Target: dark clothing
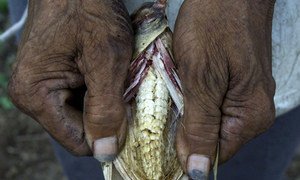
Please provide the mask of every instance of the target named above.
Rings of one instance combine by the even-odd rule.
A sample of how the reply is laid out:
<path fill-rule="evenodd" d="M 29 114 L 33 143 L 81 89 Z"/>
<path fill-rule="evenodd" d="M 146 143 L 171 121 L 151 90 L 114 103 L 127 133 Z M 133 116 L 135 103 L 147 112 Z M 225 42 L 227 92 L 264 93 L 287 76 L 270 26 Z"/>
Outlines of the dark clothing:
<path fill-rule="evenodd" d="M 55 153 L 61 164 L 64 170 L 65 175 L 67 176 L 69 180 L 104 180 L 102 173 L 101 165 L 99 161 L 98 161 L 92 157 L 76 157 L 72 155 L 68 152 L 54 140 L 50 138 L 50 142 L 52 143 Z"/>
<path fill-rule="evenodd" d="M 225 164 L 220 167 L 218 174 L 219 180 L 280 180 L 285 179 L 285 171 L 290 163 L 300 142 L 300 106 L 286 114 L 281 116 L 276 119 L 274 125 L 265 133 L 251 141 L 247 144 L 229 161 Z"/>
<path fill-rule="evenodd" d="M 299 107 L 288 113 L 277 118 L 270 130 L 254 139 L 247 144 L 229 161 L 219 167 L 218 176 L 218 180 L 283 180 L 285 177 L 285 171 L 291 161 L 300 142 L 300 105 Z M 72 156 L 57 143 L 51 140 L 57 156 L 64 168 L 66 174 L 70 180 L 81 180 L 85 179 L 94 180 L 100 180 L 102 176 L 99 163 L 91 157 L 80 158 Z"/>

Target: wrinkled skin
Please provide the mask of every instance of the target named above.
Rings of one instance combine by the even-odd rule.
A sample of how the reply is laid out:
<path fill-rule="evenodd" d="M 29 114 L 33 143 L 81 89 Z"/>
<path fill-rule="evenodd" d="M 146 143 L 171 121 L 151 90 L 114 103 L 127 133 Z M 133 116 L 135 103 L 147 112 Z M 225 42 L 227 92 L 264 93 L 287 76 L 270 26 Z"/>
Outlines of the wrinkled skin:
<path fill-rule="evenodd" d="M 213 0 L 186 0 L 180 10 L 174 33 L 174 51 L 179 70 L 179 74 L 183 84 L 185 108 L 183 121 L 178 130 L 177 139 L 177 149 L 180 160 L 185 170 L 187 170 L 188 156 L 192 154 L 199 154 L 209 157 L 212 165 L 215 158 L 217 144 L 220 142 L 220 161 L 224 162 L 231 158 L 246 142 L 269 128 L 273 122 L 275 114 L 273 98 L 275 89 L 275 85 L 271 70 L 271 29 L 274 1 L 270 0 L 256 0 L 252 1 L 240 0 L 229 0 L 225 1 Z"/>
<path fill-rule="evenodd" d="M 126 115 L 122 95 L 124 91 L 124 83 L 132 54 L 133 44 L 133 38 L 130 20 L 127 10 L 121 0 L 104 0 L 100 1 L 88 0 L 51 0 L 47 1 L 31 0 L 29 6 L 29 15 L 22 41 L 18 51 L 16 68 L 14 70 L 9 86 L 10 96 L 17 107 L 35 119 L 57 140 L 72 153 L 78 155 L 91 155 L 94 140 L 104 137 L 115 136 L 119 137 L 119 145 L 123 143 L 126 123 Z"/>
<path fill-rule="evenodd" d="M 92 143 L 95 139 L 117 135 L 119 139 L 119 144 L 122 145 L 126 125 L 124 105 L 122 99 L 127 69 L 132 53 L 132 33 L 127 12 L 120 0 L 107 0 L 99 1 L 87 0 L 83 1 L 77 0 L 43 1 L 31 0 L 29 17 L 17 57 L 17 64 L 11 79 L 9 86 L 11 98 L 20 109 L 34 118 L 56 139 L 65 147 L 73 153 L 79 155 L 91 154 Z M 177 150 L 182 166 L 186 170 L 187 159 L 190 154 L 200 154 L 209 157 L 212 163 L 214 159 L 218 142 L 220 142 L 220 161 L 224 162 L 234 155 L 243 144 L 264 131 L 271 125 L 274 119 L 274 105 L 273 100 L 275 85 L 271 72 L 271 25 L 274 1 L 270 0 L 239 1 L 233 0 L 222 1 L 216 0 L 186 0 L 181 8 L 176 24 L 174 35 L 174 51 L 184 89 L 185 103 L 185 113 L 182 123 L 178 128 L 177 141 Z"/>

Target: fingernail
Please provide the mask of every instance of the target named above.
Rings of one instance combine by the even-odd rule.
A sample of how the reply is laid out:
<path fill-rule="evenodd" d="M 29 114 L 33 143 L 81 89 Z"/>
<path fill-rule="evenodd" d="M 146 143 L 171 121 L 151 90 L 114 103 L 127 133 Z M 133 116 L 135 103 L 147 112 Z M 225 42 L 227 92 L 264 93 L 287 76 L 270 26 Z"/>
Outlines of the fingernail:
<path fill-rule="evenodd" d="M 189 174 L 190 179 L 195 180 L 207 180 L 208 178 L 209 171 L 210 167 L 210 161 L 208 157 L 206 156 L 195 154 L 193 154 L 189 156 L 187 166 L 188 176 Z"/>
<path fill-rule="evenodd" d="M 94 141 L 93 148 L 94 158 L 101 162 L 110 162 L 114 160 L 116 157 L 118 148 L 116 135 L 112 137 L 108 137 L 99 139 Z"/>

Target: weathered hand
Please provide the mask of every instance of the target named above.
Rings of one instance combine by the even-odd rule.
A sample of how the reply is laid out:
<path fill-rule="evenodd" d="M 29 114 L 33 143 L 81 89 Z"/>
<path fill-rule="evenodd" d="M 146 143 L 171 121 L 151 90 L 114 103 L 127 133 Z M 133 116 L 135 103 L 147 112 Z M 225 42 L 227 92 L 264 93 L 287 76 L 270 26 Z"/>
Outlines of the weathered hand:
<path fill-rule="evenodd" d="M 215 158 L 217 145 L 220 141 L 220 161 L 223 162 L 229 159 L 238 151 L 241 146 L 254 137 L 268 129 L 274 120 L 274 105 L 273 100 L 275 85 L 271 71 L 271 29 L 274 0 L 237 1 L 233 0 L 222 1 L 216 0 L 186 0 L 180 10 L 175 29 L 174 40 L 174 46 L 175 58 L 179 67 L 179 74 L 182 80 L 185 100 L 185 112 L 182 124 L 178 127 L 177 142 L 177 151 L 183 167 L 191 177 L 196 179 L 206 175 Z"/>
<path fill-rule="evenodd" d="M 128 12 L 121 0 L 104 0 L 100 1 L 88 0 L 57 0 L 45 1 L 31 0 L 29 6 L 29 16 L 17 57 L 17 63 L 9 85 L 10 95 L 14 103 L 23 111 L 35 119 L 57 140 L 70 151 L 77 155 L 88 155 L 94 149 L 94 156 L 103 161 L 112 160 L 123 142 L 126 124 L 126 115 L 122 97 L 127 70 L 132 55 L 133 37 Z"/>

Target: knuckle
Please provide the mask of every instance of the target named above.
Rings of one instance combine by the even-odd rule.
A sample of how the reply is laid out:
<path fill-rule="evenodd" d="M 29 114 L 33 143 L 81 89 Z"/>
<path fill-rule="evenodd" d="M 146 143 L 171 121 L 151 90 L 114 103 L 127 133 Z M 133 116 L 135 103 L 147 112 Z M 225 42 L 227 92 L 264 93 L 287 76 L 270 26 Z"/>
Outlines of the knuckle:
<path fill-rule="evenodd" d="M 194 121 L 196 122 L 187 122 L 183 124 L 183 128 L 182 128 L 187 139 L 188 144 L 190 149 L 192 153 L 203 153 L 210 156 L 214 156 L 214 149 L 216 145 L 219 138 L 219 124 L 211 123 L 210 121 L 204 122 L 198 121 Z"/>
<path fill-rule="evenodd" d="M 8 86 L 8 88 L 9 96 L 14 104 L 21 110 L 30 115 L 32 115 L 32 113 L 36 112 L 42 109 L 42 105 L 43 103 L 42 99 L 46 98 L 48 94 L 48 90 L 47 87 L 41 84 L 36 84 L 32 83 L 30 76 L 25 74 L 23 75 L 21 71 L 16 71 L 10 79 Z"/>
<path fill-rule="evenodd" d="M 103 109 L 99 110 L 99 108 L 95 107 L 87 106 L 85 107 L 89 109 L 85 111 L 86 122 L 92 125 L 97 125 L 113 127 L 113 126 L 120 125 L 122 119 L 119 110 L 109 109 Z"/>
<path fill-rule="evenodd" d="M 253 131 L 245 126 L 245 124 L 240 120 L 236 118 L 225 118 L 221 129 L 220 134 L 221 144 L 223 141 L 223 145 L 229 146 L 227 145 L 231 143 L 230 147 L 224 147 L 226 148 L 222 150 L 224 151 L 228 151 L 224 154 L 230 158 L 236 150 L 238 150 L 240 146 L 241 146 L 246 143 L 252 138 L 254 137 Z M 228 158 L 223 158 L 226 159 Z"/>
<path fill-rule="evenodd" d="M 98 96 L 88 96 L 85 105 L 85 118 L 88 124 L 100 125 L 106 127 L 108 127 L 119 126 L 115 128 L 119 128 L 124 117 L 125 111 L 124 107 L 123 107 L 121 102 L 118 97 L 109 97 L 109 95 L 108 95 L 100 97 Z"/>
<path fill-rule="evenodd" d="M 216 142 L 216 140 L 217 140 L 219 136 L 218 133 L 214 132 L 210 132 L 206 131 L 207 132 L 199 131 L 197 132 L 190 130 L 186 132 L 186 134 L 189 140 L 193 142 L 203 142 L 207 143 L 212 142 Z"/>
<path fill-rule="evenodd" d="M 195 121 L 191 121 L 187 123 L 185 123 L 185 125 L 187 129 L 187 133 L 189 134 L 193 134 L 197 136 L 199 136 L 203 135 L 215 138 L 215 135 L 218 134 L 219 128 L 219 120 L 215 121 L 210 121 L 210 119 L 208 118 L 205 119 L 208 121 L 199 121 L 201 120 Z"/>
<path fill-rule="evenodd" d="M 235 117 L 222 116 L 222 122 L 221 135 L 223 135 L 226 140 L 227 138 L 225 137 L 229 137 L 229 135 L 233 136 L 234 135 L 238 136 L 245 128 L 245 123 L 239 119 Z"/>
<path fill-rule="evenodd" d="M 24 84 L 24 80 L 23 82 L 21 78 L 18 74 L 11 77 L 11 78 L 8 85 L 8 92 L 9 96 L 14 104 L 18 107 L 22 109 L 25 107 L 24 100 L 24 95 L 26 90 Z"/>

